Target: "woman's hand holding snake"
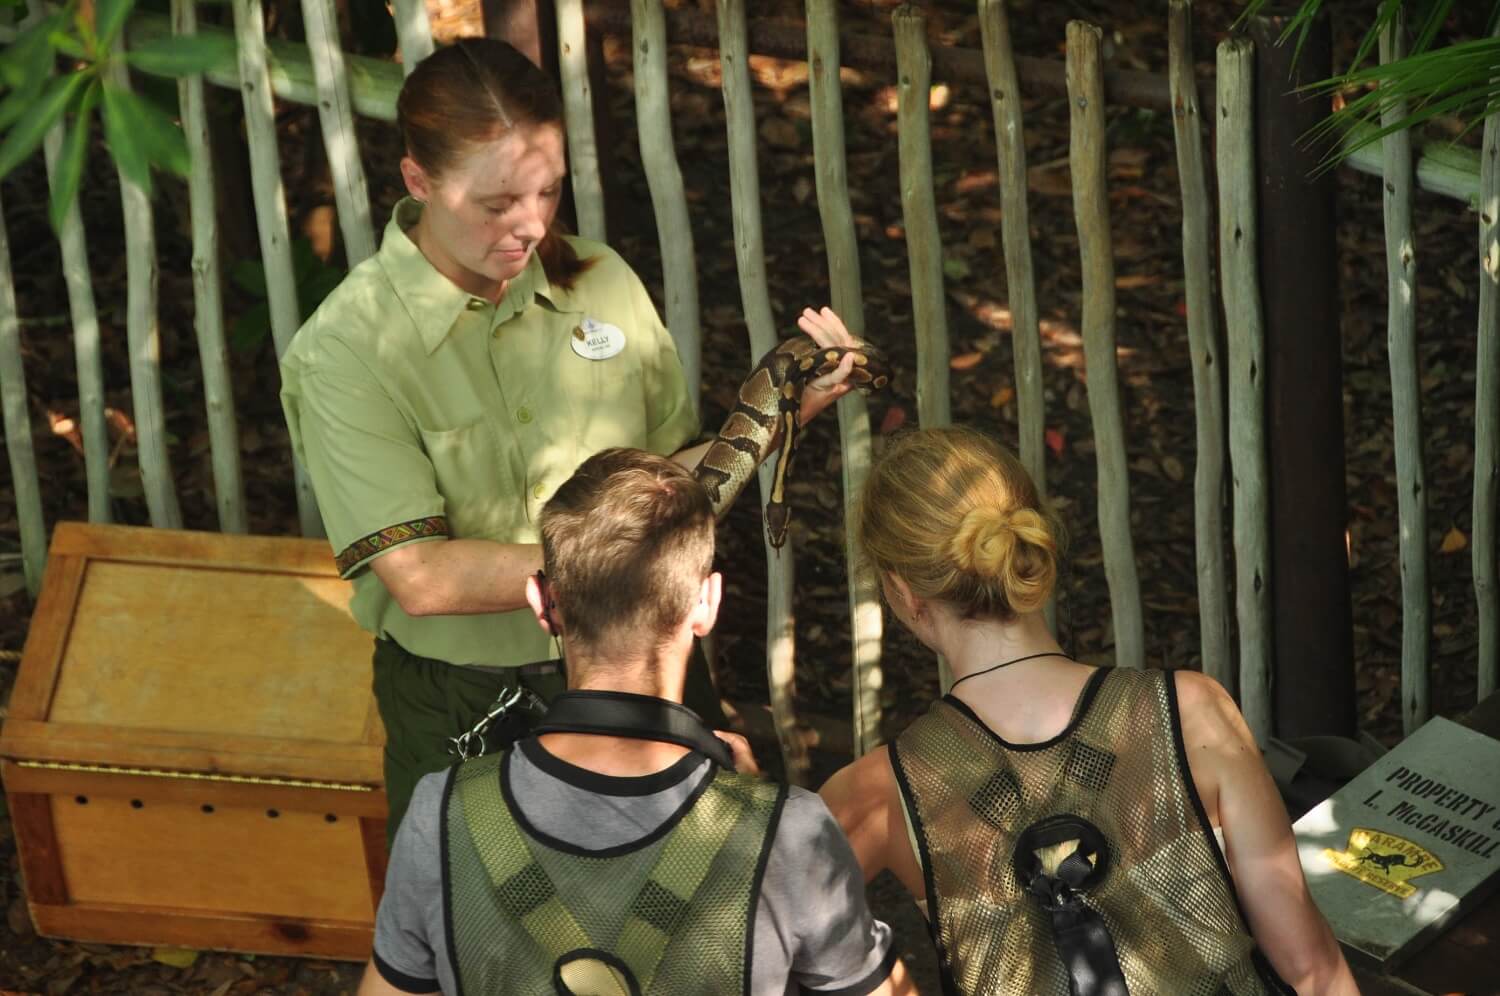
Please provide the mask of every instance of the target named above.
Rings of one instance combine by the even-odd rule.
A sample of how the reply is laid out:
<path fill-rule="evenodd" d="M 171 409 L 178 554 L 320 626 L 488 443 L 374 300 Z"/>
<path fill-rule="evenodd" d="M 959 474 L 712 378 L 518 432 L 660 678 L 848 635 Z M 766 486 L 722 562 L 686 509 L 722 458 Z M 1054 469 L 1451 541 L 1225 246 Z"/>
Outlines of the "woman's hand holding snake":
<path fill-rule="evenodd" d="M 799 414 L 800 422 L 804 425 L 855 387 L 848 379 L 855 365 L 856 356 L 846 353 L 836 369 L 807 383 L 802 394 Z M 862 345 L 848 330 L 842 320 L 832 308 L 826 306 L 819 310 L 805 308 L 798 320 L 798 327 L 821 347 L 853 348 Z"/>

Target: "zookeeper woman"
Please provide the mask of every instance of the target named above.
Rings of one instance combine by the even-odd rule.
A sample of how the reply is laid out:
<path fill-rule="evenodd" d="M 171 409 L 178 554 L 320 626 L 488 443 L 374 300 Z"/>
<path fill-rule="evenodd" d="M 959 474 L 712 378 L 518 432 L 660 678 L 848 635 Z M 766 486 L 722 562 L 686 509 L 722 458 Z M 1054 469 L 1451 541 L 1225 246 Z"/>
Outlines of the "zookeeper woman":
<path fill-rule="evenodd" d="M 699 429 L 676 350 L 638 276 L 608 246 L 558 233 L 553 223 L 566 167 L 561 99 L 553 81 L 514 48 L 496 40 L 467 38 L 430 56 L 405 80 L 396 113 L 406 152 L 399 165 L 409 196 L 396 205 L 377 254 L 355 268 L 300 329 L 282 361 L 282 399 L 295 451 L 309 471 L 339 569 L 355 585 L 353 615 L 375 637 L 374 690 L 386 731 L 385 775 L 393 836 L 418 778 L 453 763 L 449 740 L 475 728 L 504 696 L 523 689 L 546 701 L 565 687 L 555 648 L 525 609 L 525 578 L 543 566 L 536 521 L 544 502 L 586 457 L 610 446 L 638 447 L 694 467 L 707 444 L 694 446 Z M 804 421 L 843 394 L 852 357 L 805 395 Z M 711 724 L 721 716 L 701 658 L 688 682 L 687 702 Z M 802 328 L 823 344 L 853 344 L 827 311 L 803 313 Z M 520 733 L 516 710 L 487 732 L 493 745 Z"/>

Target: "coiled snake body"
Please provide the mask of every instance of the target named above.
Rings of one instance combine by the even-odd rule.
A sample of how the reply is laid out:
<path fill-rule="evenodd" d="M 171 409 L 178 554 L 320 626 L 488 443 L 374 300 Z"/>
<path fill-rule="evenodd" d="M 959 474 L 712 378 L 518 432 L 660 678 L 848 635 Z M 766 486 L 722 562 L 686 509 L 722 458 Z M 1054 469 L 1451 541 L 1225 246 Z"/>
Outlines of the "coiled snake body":
<path fill-rule="evenodd" d="M 799 414 L 802 393 L 807 383 L 836 369 L 846 353 L 855 353 L 855 363 L 848 380 L 862 390 L 880 389 L 889 382 L 889 373 L 877 351 L 865 344 L 855 347 L 822 347 L 805 334 L 784 341 L 767 353 L 740 387 L 735 406 L 699 464 L 695 477 L 707 488 L 716 516 L 722 519 L 772 448 L 779 426 L 783 441 L 774 469 L 771 493 L 765 506 L 767 537 L 773 549 L 784 545 L 789 518 L 786 502 L 786 482 L 801 430 Z"/>

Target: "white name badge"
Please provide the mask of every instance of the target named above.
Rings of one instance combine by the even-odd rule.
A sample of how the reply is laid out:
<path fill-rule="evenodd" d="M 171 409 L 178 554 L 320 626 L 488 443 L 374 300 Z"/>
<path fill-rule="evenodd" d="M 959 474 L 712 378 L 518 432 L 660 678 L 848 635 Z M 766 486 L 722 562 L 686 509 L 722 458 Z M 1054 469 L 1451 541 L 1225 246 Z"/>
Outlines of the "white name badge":
<path fill-rule="evenodd" d="M 571 347 L 578 356 L 591 360 L 604 360 L 614 357 L 624 349 L 626 340 L 623 331 L 617 326 L 590 318 L 586 318 L 573 330 L 570 340 Z"/>

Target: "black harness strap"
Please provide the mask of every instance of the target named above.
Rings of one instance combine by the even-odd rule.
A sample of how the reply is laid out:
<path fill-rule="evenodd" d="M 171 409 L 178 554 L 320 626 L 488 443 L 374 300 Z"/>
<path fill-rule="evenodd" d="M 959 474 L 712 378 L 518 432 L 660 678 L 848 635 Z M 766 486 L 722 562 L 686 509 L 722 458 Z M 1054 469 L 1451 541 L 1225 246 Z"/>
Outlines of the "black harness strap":
<path fill-rule="evenodd" d="M 682 705 L 655 697 L 615 691 L 593 690 L 572 690 L 559 695 L 549 704 L 545 717 L 531 729 L 532 734 L 573 733 L 619 736 L 674 743 L 702 753 L 726 770 L 735 771 L 730 747 L 708 730 L 696 713 Z"/>
<path fill-rule="evenodd" d="M 1109 848 L 1101 831 L 1088 821 L 1070 814 L 1045 818 L 1022 832 L 1016 843 L 1013 859 L 1015 871 L 1026 892 L 1050 915 L 1057 954 L 1068 976 L 1071 996 L 1129 996 L 1113 939 L 1100 914 L 1085 902 L 1086 891 L 1105 877 L 1109 864 Z M 1078 842 L 1077 849 L 1059 864 L 1054 874 L 1043 872 L 1036 850 L 1073 840 Z"/>

